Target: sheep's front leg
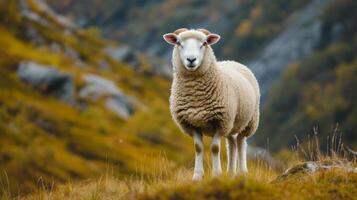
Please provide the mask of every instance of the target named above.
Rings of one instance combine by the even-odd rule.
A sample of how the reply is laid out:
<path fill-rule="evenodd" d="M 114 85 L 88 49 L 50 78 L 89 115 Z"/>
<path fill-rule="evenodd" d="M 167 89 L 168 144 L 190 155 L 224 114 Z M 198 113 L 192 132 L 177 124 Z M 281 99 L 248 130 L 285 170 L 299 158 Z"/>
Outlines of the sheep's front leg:
<path fill-rule="evenodd" d="M 236 136 L 228 136 L 226 140 L 227 154 L 227 161 L 228 159 L 227 168 L 227 172 L 232 175 L 234 175 L 236 174 L 237 158 L 237 141 L 235 137 Z"/>
<path fill-rule="evenodd" d="M 220 142 L 221 136 L 217 133 L 216 133 L 213 138 L 211 146 L 212 160 L 212 172 L 213 176 L 217 176 L 222 174 L 221 164 L 220 157 Z"/>
<path fill-rule="evenodd" d="M 246 154 L 247 148 L 246 137 L 239 137 L 238 135 L 237 140 L 238 154 L 238 172 L 245 174 L 249 173 L 248 172 L 247 163 Z"/>
<path fill-rule="evenodd" d="M 202 134 L 198 132 L 194 132 L 193 137 L 194 141 L 195 153 L 195 159 L 194 174 L 192 180 L 197 181 L 201 180 L 202 179 L 204 174 L 203 161 L 203 153 L 204 147 L 202 138 Z"/>

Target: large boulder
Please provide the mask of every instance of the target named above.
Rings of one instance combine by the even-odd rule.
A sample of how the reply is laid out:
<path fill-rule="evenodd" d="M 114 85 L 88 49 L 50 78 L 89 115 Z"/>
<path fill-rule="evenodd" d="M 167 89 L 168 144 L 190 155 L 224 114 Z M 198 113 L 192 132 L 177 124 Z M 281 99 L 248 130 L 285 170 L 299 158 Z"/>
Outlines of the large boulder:
<path fill-rule="evenodd" d="M 42 93 L 52 95 L 64 101 L 71 102 L 74 97 L 74 88 L 73 79 L 71 74 L 63 73 L 59 71 L 51 66 L 43 65 L 30 61 L 26 62 L 21 62 L 18 69 L 17 74 L 19 78 L 30 85 L 34 88 L 42 92 Z"/>
<path fill-rule="evenodd" d="M 97 101 L 104 98 L 105 100 L 105 107 L 116 114 L 121 118 L 126 119 L 131 116 L 133 112 L 133 108 L 130 102 L 128 97 L 123 94 L 115 84 L 111 81 L 99 76 L 91 74 L 87 74 L 83 78 L 85 82 L 85 86 L 80 90 L 79 95 L 81 98 L 93 101 Z"/>

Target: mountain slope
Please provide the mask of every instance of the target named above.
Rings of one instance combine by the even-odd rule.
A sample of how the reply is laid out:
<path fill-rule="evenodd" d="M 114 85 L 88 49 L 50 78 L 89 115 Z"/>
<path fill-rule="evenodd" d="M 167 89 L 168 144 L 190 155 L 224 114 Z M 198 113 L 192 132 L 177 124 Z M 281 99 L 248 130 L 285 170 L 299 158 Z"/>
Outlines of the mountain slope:
<path fill-rule="evenodd" d="M 12 191 L 19 193 L 32 191 L 42 185 L 49 185 L 53 183 L 99 176 L 111 168 L 115 175 L 121 177 L 129 174 L 149 174 L 157 161 L 155 158 L 163 153 L 171 160 L 173 169 L 179 163 L 183 163 L 191 154 L 187 147 L 190 143 L 187 137 L 180 133 L 169 116 L 168 103 L 169 82 L 162 78 L 134 71 L 127 64 L 118 62 L 105 53 L 104 49 L 116 43 L 102 39 L 94 29 L 87 30 L 78 28 L 69 21 L 53 13 L 42 1 L 30 0 L 6 0 L 0 2 L 0 157 L 1 185 L 9 184 Z M 133 110 L 127 118 L 122 112 L 129 107 Z M 62 99 L 63 91 L 68 91 L 68 98 Z M 138 159 L 151 155 L 152 159 Z"/>
<path fill-rule="evenodd" d="M 338 125 L 338 131 L 342 131 L 342 138 L 351 149 L 357 149 L 356 126 L 356 93 L 353 88 L 356 84 L 357 48 L 357 26 L 357 16 L 355 12 L 357 5 L 355 1 L 347 0 L 333 2 L 323 13 L 321 17 L 322 25 L 322 35 L 318 45 L 317 51 L 304 60 L 290 65 L 279 82 L 269 94 L 266 104 L 262 112 L 262 119 L 261 128 L 257 134 L 258 144 L 265 145 L 268 137 L 270 147 L 274 150 L 281 149 L 283 144 L 285 146 L 294 144 L 296 141 L 294 135 L 301 139 L 306 137 L 306 133 L 312 132 L 314 126 L 318 127 L 319 137 L 324 141 L 331 135 L 337 123 Z M 322 145 L 324 150 L 328 143 L 323 141 Z M 284 141 L 280 140 L 284 137 Z"/>

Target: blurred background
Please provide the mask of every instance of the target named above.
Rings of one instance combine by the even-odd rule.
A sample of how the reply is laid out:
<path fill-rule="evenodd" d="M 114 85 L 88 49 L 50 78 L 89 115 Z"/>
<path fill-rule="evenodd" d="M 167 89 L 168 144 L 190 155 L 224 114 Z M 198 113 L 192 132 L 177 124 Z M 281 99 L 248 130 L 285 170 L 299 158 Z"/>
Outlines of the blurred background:
<path fill-rule="evenodd" d="M 163 41 L 162 35 L 182 27 L 193 28 L 204 28 L 221 35 L 221 41 L 213 47 L 218 60 L 232 59 L 247 65 L 256 75 L 261 87 L 261 121 L 258 132 L 249 141 L 251 155 L 262 152 L 271 159 L 287 154 L 297 142 L 317 133 L 321 150 L 328 149 L 328 138 L 338 131 L 347 149 L 357 151 L 357 0 L 235 0 L 209 1 L 201 0 L 152 0 L 119 1 L 115 0 L 0 0 L 0 178 L 8 182 L 16 191 L 25 192 L 33 191 L 41 184 L 97 177 L 110 170 L 118 177 L 152 173 L 158 160 L 165 156 L 173 168 L 180 166 L 193 167 L 193 151 L 191 139 L 179 131 L 170 116 L 168 101 L 172 73 L 170 60 L 172 47 Z"/>

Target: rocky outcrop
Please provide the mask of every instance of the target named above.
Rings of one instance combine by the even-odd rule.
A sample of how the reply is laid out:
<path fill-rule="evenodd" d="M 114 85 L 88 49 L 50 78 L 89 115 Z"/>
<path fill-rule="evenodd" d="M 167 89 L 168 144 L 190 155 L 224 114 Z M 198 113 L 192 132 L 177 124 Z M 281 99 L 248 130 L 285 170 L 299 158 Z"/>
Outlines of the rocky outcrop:
<path fill-rule="evenodd" d="M 308 173 L 314 173 L 319 171 L 330 170 L 334 169 L 341 170 L 348 172 L 357 173 L 357 167 L 354 167 L 351 162 L 346 161 L 338 160 L 327 160 L 325 161 L 309 161 L 292 167 L 288 169 L 282 174 L 278 176 L 276 180 L 283 180 L 289 177 L 301 174 Z"/>
<path fill-rule="evenodd" d="M 133 114 L 133 108 L 129 101 L 129 98 L 123 94 L 113 82 L 102 77 L 93 74 L 89 74 L 83 77 L 85 82 L 85 86 L 80 90 L 79 95 L 81 98 L 93 101 L 97 101 L 101 99 L 105 99 L 105 107 L 109 110 L 113 112 L 120 117 L 126 119 Z"/>
<path fill-rule="evenodd" d="M 53 22 L 60 26 L 66 30 L 73 30 L 77 28 L 77 26 L 71 21 L 65 17 L 56 13 L 42 0 L 32 0 L 31 3 L 33 3 L 37 10 L 36 11 L 30 6 L 30 2 L 27 0 L 20 0 L 20 8 L 22 16 L 32 21 L 40 24 L 46 26 L 52 26 Z M 52 19 L 52 22 L 48 21 Z M 42 17 L 45 16 L 47 17 Z"/>
<path fill-rule="evenodd" d="M 52 95 L 64 101 L 71 102 L 74 97 L 74 87 L 72 75 L 65 73 L 59 71 L 51 66 L 43 65 L 33 62 L 30 61 L 26 62 L 21 62 L 18 67 L 17 74 L 19 78 L 30 85 L 34 88 L 42 92 L 42 93 Z"/>
<path fill-rule="evenodd" d="M 321 23 L 318 17 L 321 13 L 326 5 L 328 5 L 331 0 L 314 0 L 303 9 L 293 14 L 287 21 L 287 25 L 286 29 L 268 44 L 259 56 L 248 64 L 256 76 L 260 84 L 261 92 L 263 102 L 272 85 L 280 76 L 282 72 L 289 64 L 304 58 L 310 54 L 314 49 L 314 48 L 319 41 L 321 34 Z"/>
<path fill-rule="evenodd" d="M 104 50 L 104 51 L 108 56 L 117 61 L 129 64 L 134 69 L 138 71 L 144 71 L 155 75 L 159 75 L 169 79 L 173 78 L 172 77 L 172 69 L 170 65 L 162 59 L 158 57 L 154 56 L 149 56 L 139 52 L 126 45 L 122 45 L 119 47 L 109 47 L 105 49 Z"/>
<path fill-rule="evenodd" d="M 135 69 L 136 69 L 139 67 L 139 63 L 138 61 L 136 52 L 130 47 L 126 45 L 122 45 L 119 47 L 108 47 L 104 49 L 104 51 L 108 56 L 117 61 L 127 63 Z"/>
<path fill-rule="evenodd" d="M 18 77 L 23 81 L 30 85 L 35 89 L 46 95 L 51 95 L 61 100 L 78 106 L 79 105 L 75 100 L 75 87 L 73 82 L 73 78 L 71 74 L 63 73 L 51 66 L 38 64 L 34 62 L 29 61 L 20 63 L 17 72 Z M 130 117 L 133 114 L 134 110 L 130 102 L 128 97 L 123 94 L 113 82 L 102 77 L 90 74 L 83 77 L 85 83 L 84 87 L 79 90 L 79 97 L 87 100 L 96 102 L 102 99 L 105 100 L 104 106 L 110 111 L 111 111 L 121 118 L 126 119 Z"/>

